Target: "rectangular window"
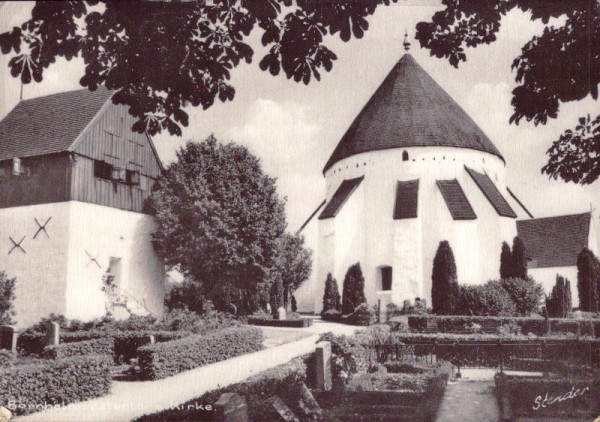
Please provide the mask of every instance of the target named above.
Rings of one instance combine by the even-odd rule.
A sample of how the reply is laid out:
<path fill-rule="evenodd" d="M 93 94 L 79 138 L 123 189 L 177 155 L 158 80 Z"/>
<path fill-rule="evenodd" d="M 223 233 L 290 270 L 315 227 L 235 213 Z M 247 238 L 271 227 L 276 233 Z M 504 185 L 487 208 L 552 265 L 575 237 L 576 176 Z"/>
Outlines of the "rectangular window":
<path fill-rule="evenodd" d="M 392 267 L 382 267 L 381 270 L 382 290 L 384 291 L 388 291 L 392 290 Z"/>
<path fill-rule="evenodd" d="M 140 184 L 140 173 L 139 171 L 131 170 L 127 170 L 126 173 L 126 184 L 133 186 L 139 186 Z"/>
<path fill-rule="evenodd" d="M 100 178 L 108 180 L 112 180 L 112 172 L 113 168 L 110 164 L 103 161 L 95 160 L 94 163 L 94 176 Z"/>

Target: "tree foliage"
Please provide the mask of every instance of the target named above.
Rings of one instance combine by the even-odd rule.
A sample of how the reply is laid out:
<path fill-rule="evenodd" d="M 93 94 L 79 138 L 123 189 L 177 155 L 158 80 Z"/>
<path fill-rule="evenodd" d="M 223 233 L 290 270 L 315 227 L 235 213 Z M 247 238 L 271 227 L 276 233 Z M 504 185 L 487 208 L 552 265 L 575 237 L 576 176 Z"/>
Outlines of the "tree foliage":
<path fill-rule="evenodd" d="M 2 271 L 0 271 L 0 325 L 5 324 L 13 324 L 16 322 L 14 319 L 16 315 L 15 305 L 16 295 L 16 278 L 10 278 Z"/>
<path fill-rule="evenodd" d="M 598 312 L 599 308 L 598 297 L 598 287 L 600 283 L 600 263 L 594 253 L 586 247 L 579 252 L 577 260 L 578 280 L 579 306 L 580 310 L 590 312 Z"/>
<path fill-rule="evenodd" d="M 459 304 L 455 313 L 462 315 L 483 316 L 514 316 L 516 313 L 516 307 L 510 296 L 499 281 L 489 281 L 483 285 L 466 285 L 460 286 L 459 295 Z"/>
<path fill-rule="evenodd" d="M 524 280 L 528 278 L 528 274 L 527 267 L 528 260 L 526 251 L 525 246 L 522 240 L 518 236 L 514 238 L 513 243 L 511 258 L 511 272 L 510 277 Z"/>
<path fill-rule="evenodd" d="M 442 241 L 439 245 L 434 259 L 432 273 L 432 308 L 434 313 L 442 315 L 449 315 L 454 313 L 458 307 L 459 291 L 457 276 L 457 271 L 453 252 L 448 241 Z"/>
<path fill-rule="evenodd" d="M 271 308 L 271 312 L 274 319 L 279 319 L 279 309 L 284 306 L 284 290 L 282 280 L 278 279 L 271 284 L 270 291 L 270 296 L 269 303 Z"/>
<path fill-rule="evenodd" d="M 502 245 L 500 260 L 500 278 L 502 279 L 509 278 L 513 276 L 512 265 L 512 256 L 511 249 L 507 242 L 503 242 Z"/>
<path fill-rule="evenodd" d="M 274 271 L 272 276 L 281 280 L 283 284 L 283 293 L 284 307 L 287 309 L 290 298 L 300 285 L 309 278 L 312 268 L 311 251 L 304 248 L 304 238 L 299 235 L 293 235 L 289 233 L 284 233 L 278 240 Z"/>
<path fill-rule="evenodd" d="M 516 309 L 516 314 L 520 316 L 528 316 L 541 313 L 541 309 L 540 306 L 544 297 L 544 291 L 542 285 L 536 282 L 530 277 L 524 278 L 512 278 L 500 280 L 500 283 L 507 292 L 515 305 Z"/>
<path fill-rule="evenodd" d="M 549 297 L 546 300 L 546 308 L 549 316 L 557 318 L 566 318 L 568 313 L 572 308 L 570 288 L 570 282 L 563 277 L 557 274 L 556 282 Z"/>
<path fill-rule="evenodd" d="M 465 49 L 496 41 L 502 17 L 515 8 L 528 12 L 532 21 L 541 21 L 545 26 L 542 34 L 534 36 L 522 47 L 520 55 L 513 60 L 512 67 L 517 85 L 513 92 L 512 104 L 514 111 L 509 122 L 517 124 L 524 118 L 537 124 L 546 124 L 548 119 L 557 117 L 561 103 L 577 101 L 589 96 L 597 101 L 600 78 L 600 3 L 594 0 L 550 1 L 522 0 L 499 0 L 477 1 L 443 0 L 444 9 L 435 13 L 430 22 L 420 22 L 417 26 L 417 38 L 423 47 L 430 49 L 431 55 L 449 60 L 450 64 L 456 67 L 467 59 Z M 541 170 L 552 177 L 580 183 L 593 183 L 600 174 L 600 115 L 593 120 L 581 118 L 576 131 L 568 131 L 548 149 L 549 163 Z M 558 23 L 550 22 L 550 18 L 562 18 Z"/>
<path fill-rule="evenodd" d="M 342 314 L 346 315 L 348 314 L 352 314 L 358 306 L 366 302 L 366 298 L 364 292 L 364 278 L 360 264 L 361 263 L 356 263 L 349 268 L 344 278 L 342 298 Z"/>
<path fill-rule="evenodd" d="M 328 273 L 325 284 L 323 299 L 323 305 L 322 314 L 330 310 L 342 311 L 341 310 L 342 307 L 340 297 L 337 281 L 332 277 L 331 273 Z"/>
<path fill-rule="evenodd" d="M 217 309 L 227 309 L 234 304 L 238 312 L 250 313 L 258 308 L 258 295 L 270 286 L 279 253 L 280 240 L 286 226 L 283 201 L 277 196 L 275 180 L 263 173 L 259 160 L 244 147 L 233 144 L 220 144 L 213 136 L 200 143 L 188 142 L 186 146 L 178 151 L 176 161 L 170 165 L 155 187 L 148 205 L 151 212 L 155 215 L 157 227 L 154 236 L 155 247 L 162 253 L 168 266 L 179 269 L 188 279 L 200 284 L 206 297 L 214 302 Z"/>
<path fill-rule="evenodd" d="M 44 71 L 60 58 L 82 57 L 86 69 L 80 80 L 81 85 L 94 91 L 100 84 L 117 91 L 112 102 L 131 106 L 130 113 L 138 119 L 132 129 L 153 134 L 166 130 L 171 134 L 181 135 L 181 126 L 188 126 L 189 116 L 182 108 L 189 106 L 209 108 L 217 99 L 224 102 L 234 99 L 235 89 L 230 82 L 231 70 L 243 63 L 252 63 L 255 53 L 248 43 L 249 36 L 257 30 L 266 53 L 260 58 L 259 67 L 273 75 L 283 72 L 287 77 L 308 84 L 312 78 L 320 80 L 320 70 L 330 71 L 337 57 L 324 43 L 326 35 L 337 35 L 344 41 L 362 37 L 369 25 L 366 19 L 382 4 L 388 5 L 398 0 L 343 0 L 332 2 L 277 0 L 251 1 L 233 1 L 229 0 L 173 2 L 100 2 L 96 0 L 55 2 L 37 1 L 28 20 L 0 35 L 1 53 L 12 55 L 9 65 L 13 77 L 19 77 L 24 84 L 43 79 Z"/>

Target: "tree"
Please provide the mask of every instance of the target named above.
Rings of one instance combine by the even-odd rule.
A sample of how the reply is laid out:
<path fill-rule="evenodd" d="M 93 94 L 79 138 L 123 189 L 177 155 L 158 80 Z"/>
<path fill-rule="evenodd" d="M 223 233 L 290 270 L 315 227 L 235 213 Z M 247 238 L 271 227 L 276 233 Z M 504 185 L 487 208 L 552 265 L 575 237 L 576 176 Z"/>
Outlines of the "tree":
<path fill-rule="evenodd" d="M 417 37 L 422 47 L 430 49 L 430 54 L 440 58 L 444 57 L 455 67 L 467 60 L 464 48 L 493 43 L 500 28 L 501 18 L 513 9 L 517 8 L 529 14 L 532 21 L 541 21 L 545 26 L 542 36 L 535 36 L 522 47 L 520 55 L 513 60 L 512 69 L 516 71 L 515 79 L 518 85 L 513 91 L 512 105 L 515 110 L 509 121 L 518 125 L 523 118 L 536 124 L 546 124 L 549 118 L 557 118 L 560 104 L 581 100 L 589 95 L 597 101 L 600 78 L 600 3 L 594 0 L 550 1 L 509 0 L 465 1 L 443 0 L 444 9 L 435 13 L 430 22 L 420 22 L 417 26 Z M 552 177 L 583 184 L 592 183 L 600 176 L 600 116 L 593 119 L 581 117 L 575 130 L 568 130 L 548 149 L 549 162 L 541 171 Z M 558 22 L 550 22 L 550 18 L 563 18 Z"/>
<path fill-rule="evenodd" d="M 599 308 L 598 299 L 598 289 L 597 284 L 599 283 L 600 273 L 600 266 L 597 259 L 592 251 L 587 248 L 583 248 L 578 255 L 577 261 L 578 275 L 578 285 L 577 283 L 580 304 L 579 305 L 580 310 L 590 312 L 598 312 Z"/>
<path fill-rule="evenodd" d="M 206 306 L 205 300 L 203 297 L 202 287 L 200 284 L 186 278 L 183 282 L 171 285 L 165 296 L 164 303 L 167 310 L 171 312 L 175 310 L 184 309 L 200 314 L 204 313 Z"/>
<path fill-rule="evenodd" d="M 446 315 L 453 314 L 457 310 L 459 297 L 459 290 L 457 276 L 457 271 L 453 252 L 448 241 L 442 241 L 439 245 L 433 262 L 432 279 L 432 308 L 434 313 L 442 315 Z"/>
<path fill-rule="evenodd" d="M 530 277 L 524 278 L 512 278 L 500 280 L 501 285 L 508 293 L 516 308 L 516 313 L 520 316 L 528 316 L 534 314 L 539 314 L 541 310 L 540 306 L 544 297 L 544 291 L 542 285 L 536 282 Z"/>
<path fill-rule="evenodd" d="M 388 5 L 398 0 L 344 0 L 332 2 L 297 1 L 292 5 L 292 0 L 159 2 L 107 2 L 100 7 L 97 0 L 35 3 L 29 20 L 7 32 L 0 34 L 0 47 L 3 54 L 13 54 L 9 66 L 14 77 L 19 77 L 24 84 L 43 80 L 43 72 L 60 57 L 70 60 L 80 56 L 85 64 L 85 71 L 80 80 L 81 85 L 94 91 L 100 84 L 117 91 L 112 102 L 131 106 L 130 113 L 139 119 L 133 126 L 134 130 L 154 134 L 166 129 L 171 134 L 181 135 L 181 126 L 188 126 L 189 116 L 182 108 L 189 105 L 207 109 L 218 99 L 223 102 L 234 99 L 235 89 L 229 81 L 232 69 L 244 62 L 251 63 L 255 52 L 246 41 L 257 28 L 266 51 L 259 64 L 259 68 L 276 76 L 282 71 L 287 77 L 306 84 L 313 78 L 320 80 L 320 70 L 330 71 L 337 56 L 323 44 L 326 36 L 338 34 L 343 41 L 362 37 L 369 26 L 366 17 L 372 15 L 380 4 Z"/>
<path fill-rule="evenodd" d="M 292 293 L 291 298 L 291 308 L 292 312 L 297 312 L 297 302 L 295 297 Z"/>
<path fill-rule="evenodd" d="M 16 279 L 8 277 L 4 271 L 0 271 L 0 325 L 5 324 L 10 325 L 16 322 L 14 319 L 16 315 L 15 307 L 16 293 Z"/>
<path fill-rule="evenodd" d="M 341 304 L 339 291 L 337 281 L 332 277 L 331 273 L 328 273 L 325 284 L 323 299 L 323 305 L 322 314 L 330 310 L 341 311 L 342 306 Z"/>
<path fill-rule="evenodd" d="M 512 265 L 512 256 L 510 247 L 507 242 L 503 242 L 502 247 L 500 259 L 500 278 L 503 279 L 509 278 L 513 276 Z"/>
<path fill-rule="evenodd" d="M 366 298 L 364 292 L 364 279 L 360 263 L 356 263 L 349 268 L 346 274 L 343 285 L 342 308 L 342 314 L 346 315 L 348 314 L 352 314 L 359 305 L 366 302 Z"/>
<path fill-rule="evenodd" d="M 309 278 L 312 268 L 311 251 L 304 248 L 304 240 L 303 236 L 286 233 L 278 239 L 278 245 L 274 277 L 282 280 L 284 289 L 283 293 L 284 307 L 287 309 L 292 294 L 303 282 Z"/>
<path fill-rule="evenodd" d="M 546 308 L 550 317 L 561 318 L 566 318 L 569 311 L 571 311 L 570 294 L 570 282 L 563 277 L 557 274 L 556 278 L 556 282 L 549 297 L 546 300 Z"/>
<path fill-rule="evenodd" d="M 270 290 L 270 301 L 269 301 L 271 308 L 272 315 L 274 319 L 279 319 L 279 308 L 284 307 L 283 293 L 284 295 L 283 284 L 280 279 L 272 283 Z"/>
<path fill-rule="evenodd" d="M 190 280 L 200 284 L 203 294 L 212 301 L 217 309 L 228 310 L 233 304 L 239 313 L 250 313 L 258 308 L 259 295 L 270 287 L 280 248 L 280 239 L 284 233 L 285 225 L 284 202 L 277 196 L 275 180 L 263 173 L 259 160 L 244 147 L 233 144 L 221 144 L 212 136 L 201 143 L 189 142 L 178 151 L 176 161 L 172 163 L 155 186 L 147 208 L 155 217 L 157 227 L 153 236 L 155 246 L 164 257 L 167 265 L 180 271 Z"/>
<path fill-rule="evenodd" d="M 528 276 L 527 267 L 527 263 L 528 261 L 525 246 L 521 239 L 518 236 L 514 238 L 513 243 L 511 260 L 512 264 L 512 272 L 511 277 L 517 278 L 525 280 Z"/>

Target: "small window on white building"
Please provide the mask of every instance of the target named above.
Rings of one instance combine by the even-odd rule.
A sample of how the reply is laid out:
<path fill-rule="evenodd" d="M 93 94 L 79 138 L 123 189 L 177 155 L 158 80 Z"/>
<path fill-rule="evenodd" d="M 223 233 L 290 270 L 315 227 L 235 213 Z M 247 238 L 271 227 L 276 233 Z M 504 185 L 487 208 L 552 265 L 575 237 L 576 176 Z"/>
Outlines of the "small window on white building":
<path fill-rule="evenodd" d="M 378 268 L 379 273 L 378 275 L 379 281 L 378 290 L 383 291 L 392 291 L 392 266 L 382 266 Z"/>
<path fill-rule="evenodd" d="M 23 159 L 17 158 L 16 157 L 12 159 L 12 174 L 17 176 L 30 175 L 30 168 L 21 160 Z"/>
<path fill-rule="evenodd" d="M 402 158 L 403 161 L 408 161 L 409 159 L 409 155 L 407 151 L 403 151 Z"/>

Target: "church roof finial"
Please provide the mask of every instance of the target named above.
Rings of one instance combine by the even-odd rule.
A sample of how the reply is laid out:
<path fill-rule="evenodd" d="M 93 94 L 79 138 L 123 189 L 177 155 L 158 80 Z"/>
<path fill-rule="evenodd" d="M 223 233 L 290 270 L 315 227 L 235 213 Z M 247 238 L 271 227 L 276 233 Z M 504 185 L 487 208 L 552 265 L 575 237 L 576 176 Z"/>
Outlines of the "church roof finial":
<path fill-rule="evenodd" d="M 407 53 L 410 49 L 411 44 L 408 39 L 408 34 L 406 30 L 405 31 L 405 36 L 403 44 L 404 48 L 404 49 Z"/>

